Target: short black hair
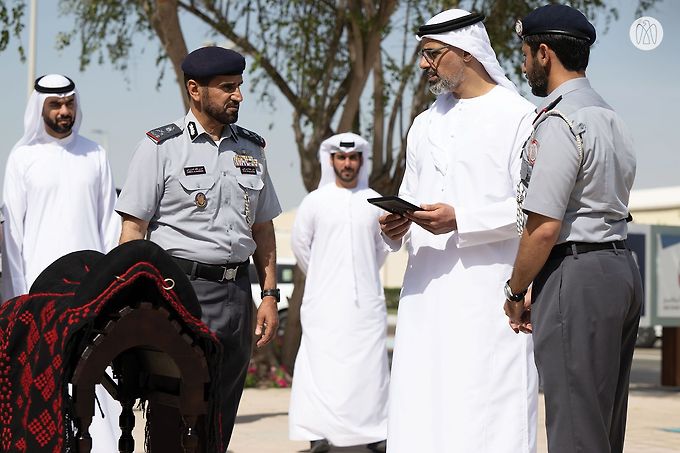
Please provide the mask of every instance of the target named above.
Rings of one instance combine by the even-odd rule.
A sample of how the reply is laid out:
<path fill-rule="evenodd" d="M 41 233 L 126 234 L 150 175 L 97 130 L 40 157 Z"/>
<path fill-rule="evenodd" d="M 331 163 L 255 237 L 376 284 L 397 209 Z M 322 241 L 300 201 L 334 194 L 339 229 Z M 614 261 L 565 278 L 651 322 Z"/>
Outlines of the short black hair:
<path fill-rule="evenodd" d="M 525 36 L 523 39 L 531 50 L 532 56 L 536 55 L 540 44 L 544 44 L 548 47 L 553 50 L 565 69 L 572 71 L 582 71 L 586 69 L 588 65 L 590 52 L 590 43 L 586 40 L 562 34 L 538 34 Z"/>
<path fill-rule="evenodd" d="M 198 85 L 203 86 L 207 86 L 214 77 L 215 76 L 201 77 L 196 77 L 185 74 L 184 75 L 184 86 L 186 87 L 187 84 L 189 80 L 193 80 L 196 81 Z"/>
<path fill-rule="evenodd" d="M 184 85 L 187 95 L 190 99 L 190 96 L 187 85 L 189 80 L 193 80 L 200 86 L 207 86 L 214 77 L 215 76 L 203 77 L 195 77 L 185 74 L 184 75 Z"/>

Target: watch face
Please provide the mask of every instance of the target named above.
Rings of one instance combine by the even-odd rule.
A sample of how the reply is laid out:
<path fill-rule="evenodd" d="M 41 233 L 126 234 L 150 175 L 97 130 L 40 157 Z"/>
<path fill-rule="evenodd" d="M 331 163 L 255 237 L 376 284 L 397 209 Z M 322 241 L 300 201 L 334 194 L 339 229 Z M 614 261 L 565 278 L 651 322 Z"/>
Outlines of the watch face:
<path fill-rule="evenodd" d="M 510 300 L 512 300 L 512 292 L 510 287 L 508 283 L 506 283 L 504 287 L 504 293 L 506 298 Z"/>

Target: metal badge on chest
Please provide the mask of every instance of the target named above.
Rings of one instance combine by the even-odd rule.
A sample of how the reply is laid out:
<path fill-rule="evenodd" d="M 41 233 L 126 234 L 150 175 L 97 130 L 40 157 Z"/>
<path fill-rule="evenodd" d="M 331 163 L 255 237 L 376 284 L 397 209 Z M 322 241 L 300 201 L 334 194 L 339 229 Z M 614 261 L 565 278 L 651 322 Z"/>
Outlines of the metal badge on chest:
<path fill-rule="evenodd" d="M 241 174 L 250 174 L 254 175 L 257 174 L 257 169 L 258 161 L 255 157 L 247 155 L 236 154 L 233 159 L 234 164 L 241 172 Z"/>
<path fill-rule="evenodd" d="M 207 199 L 204 193 L 200 192 L 196 194 L 195 199 L 195 203 L 197 207 L 201 208 L 205 208 L 207 205 Z"/>

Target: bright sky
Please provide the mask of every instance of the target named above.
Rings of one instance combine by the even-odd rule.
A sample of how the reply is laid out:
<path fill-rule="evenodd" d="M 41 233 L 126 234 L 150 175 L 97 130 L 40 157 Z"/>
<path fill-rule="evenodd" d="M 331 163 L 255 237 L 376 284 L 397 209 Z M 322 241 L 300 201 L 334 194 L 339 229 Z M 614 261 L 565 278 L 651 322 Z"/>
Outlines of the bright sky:
<path fill-rule="evenodd" d="M 606 3 L 619 9 L 619 20 L 611 24 L 606 34 L 603 23 L 596 23 L 598 38 L 591 54 L 591 60 L 587 74 L 594 88 L 618 111 L 632 131 L 638 155 L 638 168 L 635 189 L 680 185 L 680 150 L 673 136 L 673 129 L 680 128 L 677 124 L 680 90 L 677 81 L 680 64 L 680 42 L 677 31 L 680 27 L 680 2 L 668 0 L 645 14 L 658 19 L 663 27 L 663 41 L 656 49 L 649 51 L 638 50 L 629 39 L 629 29 L 634 19 L 634 0 L 610 0 Z M 68 75 L 75 81 L 80 93 L 83 112 L 82 134 L 103 144 L 107 149 L 116 184 L 121 187 L 126 176 L 128 164 L 136 145 L 148 130 L 171 122 L 183 116 L 183 108 L 173 76 L 168 72 L 159 91 L 155 88 L 158 71 L 155 65 L 155 44 L 147 44 L 146 53 L 135 54 L 126 73 L 115 71 L 109 66 L 92 65 L 83 73 L 78 72 L 77 45 L 61 53 L 55 50 L 54 42 L 57 32 L 71 30 L 71 18 L 58 18 L 57 1 L 39 1 L 36 75 L 55 72 Z M 267 154 L 271 175 L 284 210 L 296 207 L 306 193 L 301 182 L 297 152 L 292 133 L 290 109 L 283 100 L 275 112 L 257 101 L 257 94 L 250 90 L 246 73 L 244 88 L 245 99 L 241 109 L 239 125 L 257 132 L 267 140 Z M 4 169 L 9 151 L 23 133 L 23 118 L 27 97 L 27 65 L 20 62 L 14 45 L 9 47 L 0 57 L 3 84 L 6 88 L 4 109 L 0 109 L 0 181 L 4 180 Z M 209 36 L 198 23 L 183 21 L 189 50 L 202 46 Z M 23 44 L 28 47 L 28 35 L 25 29 Z M 525 82 L 521 89 L 530 92 Z"/>

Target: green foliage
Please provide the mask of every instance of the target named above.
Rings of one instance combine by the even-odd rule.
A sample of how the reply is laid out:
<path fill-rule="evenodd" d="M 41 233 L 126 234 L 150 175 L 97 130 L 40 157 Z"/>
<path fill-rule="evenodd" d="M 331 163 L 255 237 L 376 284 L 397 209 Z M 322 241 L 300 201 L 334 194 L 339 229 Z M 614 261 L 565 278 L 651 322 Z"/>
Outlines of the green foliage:
<path fill-rule="evenodd" d="M 21 38 L 20 34 L 24 27 L 23 22 L 26 8 L 26 4 L 25 0 L 0 0 L 0 51 L 4 51 L 8 46 L 13 35 L 19 42 L 17 48 L 21 61 L 25 61 L 25 53 L 21 42 Z"/>
<path fill-rule="evenodd" d="M 66 32 L 60 32 L 57 38 L 58 50 L 71 45 L 77 40 L 80 44 L 80 69 L 83 70 L 95 60 L 99 65 L 109 61 L 116 69 L 123 70 L 127 69 L 127 62 L 134 45 L 139 43 L 138 36 L 145 36 L 150 40 L 156 38 L 149 20 L 149 13 L 154 6 L 154 1 L 134 0 L 60 0 L 60 7 L 62 12 L 75 18 L 74 28 Z"/>
<path fill-rule="evenodd" d="M 485 25 L 499 59 L 518 82 L 521 78 L 519 42 L 514 33 L 514 22 L 546 0 L 387 0 L 330 2 L 326 0 L 265 1 L 261 0 L 58 0 L 62 13 L 74 17 L 74 28 L 58 35 L 58 48 L 79 44 L 81 70 L 93 63 L 109 62 L 124 71 L 133 49 L 141 50 L 148 46 L 156 49 L 161 78 L 169 57 L 176 72 L 184 51 L 166 54 L 167 49 L 182 36 L 182 31 L 155 13 L 170 8 L 203 25 L 203 30 L 219 42 L 226 40 L 249 57 L 250 80 L 270 105 L 282 97 L 294 110 L 291 126 L 294 132 L 304 183 L 308 189 L 315 188 L 320 173 L 316 154 L 320 142 L 332 133 L 350 130 L 363 134 L 373 143 L 371 186 L 382 193 L 394 193 L 403 174 L 406 132 L 413 119 L 431 101 L 422 72 L 417 69 L 418 60 L 415 30 L 435 13 L 451 7 L 486 13 Z M 0 51 L 6 48 L 12 36 L 19 38 L 27 0 L 0 0 Z M 574 0 L 569 2 L 605 28 L 619 13 L 604 0 Z M 637 0 L 638 12 L 652 7 L 658 0 Z M 281 96 L 275 98 L 272 93 L 278 90 Z"/>

